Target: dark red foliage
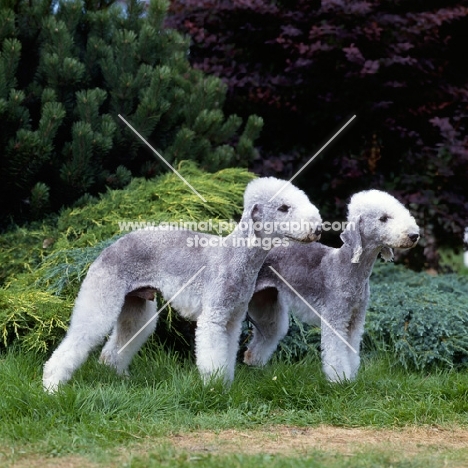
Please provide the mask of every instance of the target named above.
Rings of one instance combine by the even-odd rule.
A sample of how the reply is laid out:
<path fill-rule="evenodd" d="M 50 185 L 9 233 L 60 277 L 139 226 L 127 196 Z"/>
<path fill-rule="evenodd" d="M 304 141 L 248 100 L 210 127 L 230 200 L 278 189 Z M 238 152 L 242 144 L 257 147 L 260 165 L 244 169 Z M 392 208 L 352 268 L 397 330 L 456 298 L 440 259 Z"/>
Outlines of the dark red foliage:
<path fill-rule="evenodd" d="M 437 244 L 461 245 L 464 226 L 468 224 L 468 61 L 465 54 L 468 41 L 468 2 L 444 0 L 321 0 L 231 0 L 227 1 L 173 0 L 168 24 L 192 36 L 191 61 L 194 66 L 222 78 L 230 88 L 226 111 L 246 115 L 255 113 L 265 118 L 265 127 L 260 141 L 262 157 L 253 169 L 261 173 L 288 177 L 315 153 L 339 127 L 356 113 L 357 118 L 346 132 L 324 152 L 298 180 L 322 209 L 326 216 L 336 216 L 350 194 L 361 189 L 372 187 L 388 190 L 412 206 L 425 230 L 419 255 L 426 266 L 437 266 Z"/>

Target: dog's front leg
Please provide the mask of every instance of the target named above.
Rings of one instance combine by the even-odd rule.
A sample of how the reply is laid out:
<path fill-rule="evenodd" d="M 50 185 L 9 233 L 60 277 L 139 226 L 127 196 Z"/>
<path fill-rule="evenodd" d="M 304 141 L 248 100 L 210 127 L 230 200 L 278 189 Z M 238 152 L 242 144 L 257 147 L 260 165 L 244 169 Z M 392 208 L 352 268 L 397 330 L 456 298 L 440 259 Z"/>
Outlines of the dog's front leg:
<path fill-rule="evenodd" d="M 239 350 L 239 344 L 242 328 L 242 323 L 245 318 L 246 314 L 247 304 L 243 304 L 232 316 L 229 321 L 227 325 L 228 351 L 228 366 L 226 370 L 227 381 L 231 381 L 234 379 L 235 367 L 237 359 L 237 355 Z"/>
<path fill-rule="evenodd" d="M 364 300 L 354 309 L 352 315 L 348 331 L 348 341 L 351 346 L 348 350 L 348 353 L 351 370 L 351 379 L 355 379 L 360 366 L 360 350 L 364 328 L 367 304 L 367 300 Z M 351 347 L 355 350 L 354 351 L 350 349 Z"/>
<path fill-rule="evenodd" d="M 349 349 L 350 345 L 347 334 L 347 325 L 338 320 L 331 320 L 326 323 L 322 319 L 321 330 L 322 366 L 327 379 L 332 382 L 339 382 L 352 379 L 351 366 L 349 356 L 350 352 L 355 352 Z"/>
<path fill-rule="evenodd" d="M 197 365 L 204 382 L 207 383 L 213 378 L 222 378 L 225 383 L 230 383 L 233 377 L 229 371 L 230 365 L 229 355 L 230 349 L 230 343 L 227 325 L 228 320 L 227 317 L 229 314 L 221 310 L 208 309 L 203 311 L 197 321 L 197 326 L 195 334 L 196 346 L 196 359 Z"/>

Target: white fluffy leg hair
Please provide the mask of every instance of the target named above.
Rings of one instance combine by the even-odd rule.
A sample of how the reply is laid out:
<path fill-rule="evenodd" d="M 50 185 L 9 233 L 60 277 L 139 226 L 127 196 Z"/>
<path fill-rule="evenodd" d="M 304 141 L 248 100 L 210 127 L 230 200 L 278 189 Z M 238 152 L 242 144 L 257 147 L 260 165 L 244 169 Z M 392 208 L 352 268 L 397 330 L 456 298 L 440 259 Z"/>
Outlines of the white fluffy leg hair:
<path fill-rule="evenodd" d="M 213 378 L 224 378 L 225 382 L 229 383 L 234 373 L 234 368 L 230 369 L 229 349 L 228 336 L 226 325 L 223 320 L 217 318 L 223 314 L 217 314 L 213 312 L 200 317 L 197 323 L 197 327 L 195 332 L 196 358 L 197 366 L 205 383 L 207 383 Z"/>
<path fill-rule="evenodd" d="M 52 392 L 56 391 L 60 383 L 68 381 L 75 370 L 83 364 L 91 351 L 103 341 L 116 322 L 122 306 L 123 298 L 115 297 L 106 297 L 105 301 L 96 301 L 96 291 L 92 288 L 82 288 L 76 301 L 67 335 L 44 366 L 43 385 L 48 391 Z"/>

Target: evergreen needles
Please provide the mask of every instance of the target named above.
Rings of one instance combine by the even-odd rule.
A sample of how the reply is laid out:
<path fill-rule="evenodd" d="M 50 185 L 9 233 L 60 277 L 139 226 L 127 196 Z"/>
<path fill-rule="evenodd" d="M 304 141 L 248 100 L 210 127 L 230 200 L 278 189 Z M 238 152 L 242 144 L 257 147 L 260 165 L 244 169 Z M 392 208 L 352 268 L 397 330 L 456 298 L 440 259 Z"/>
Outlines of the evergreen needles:
<path fill-rule="evenodd" d="M 151 0 L 147 11 L 143 2 L 132 0 L 124 3 L 71 0 L 25 2 L 21 0 L 13 0 L 0 7 L 0 116 L 2 120 L 0 146 L 5 152 L 0 161 L 0 221 L 10 219 L 7 214 L 20 221 L 42 218 L 46 213 L 72 203 L 85 194 L 95 194 L 107 188 L 123 188 L 133 176 L 151 177 L 167 169 L 117 117 L 122 115 L 174 165 L 184 160 L 192 160 L 210 172 L 235 165 L 247 167 L 256 154 L 253 143 L 262 128 L 262 118 L 249 116 L 245 123 L 236 115 L 227 116 L 222 112 L 227 88 L 219 78 L 206 76 L 200 71 L 191 68 L 188 61 L 189 41 L 174 30 L 163 28 L 168 3 L 164 0 Z"/>

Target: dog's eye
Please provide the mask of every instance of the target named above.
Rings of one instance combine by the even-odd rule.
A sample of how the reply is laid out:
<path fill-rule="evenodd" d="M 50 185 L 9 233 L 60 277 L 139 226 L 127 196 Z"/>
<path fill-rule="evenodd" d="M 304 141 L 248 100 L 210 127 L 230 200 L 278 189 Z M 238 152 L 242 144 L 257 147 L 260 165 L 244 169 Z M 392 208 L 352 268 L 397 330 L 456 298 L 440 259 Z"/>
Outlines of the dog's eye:
<path fill-rule="evenodd" d="M 390 216 L 384 215 L 379 218 L 380 221 L 385 223 L 386 222 L 388 221 L 389 217 Z"/>
<path fill-rule="evenodd" d="M 282 205 L 278 208 L 278 211 L 283 212 L 288 212 L 290 208 L 290 206 L 284 204 Z"/>

